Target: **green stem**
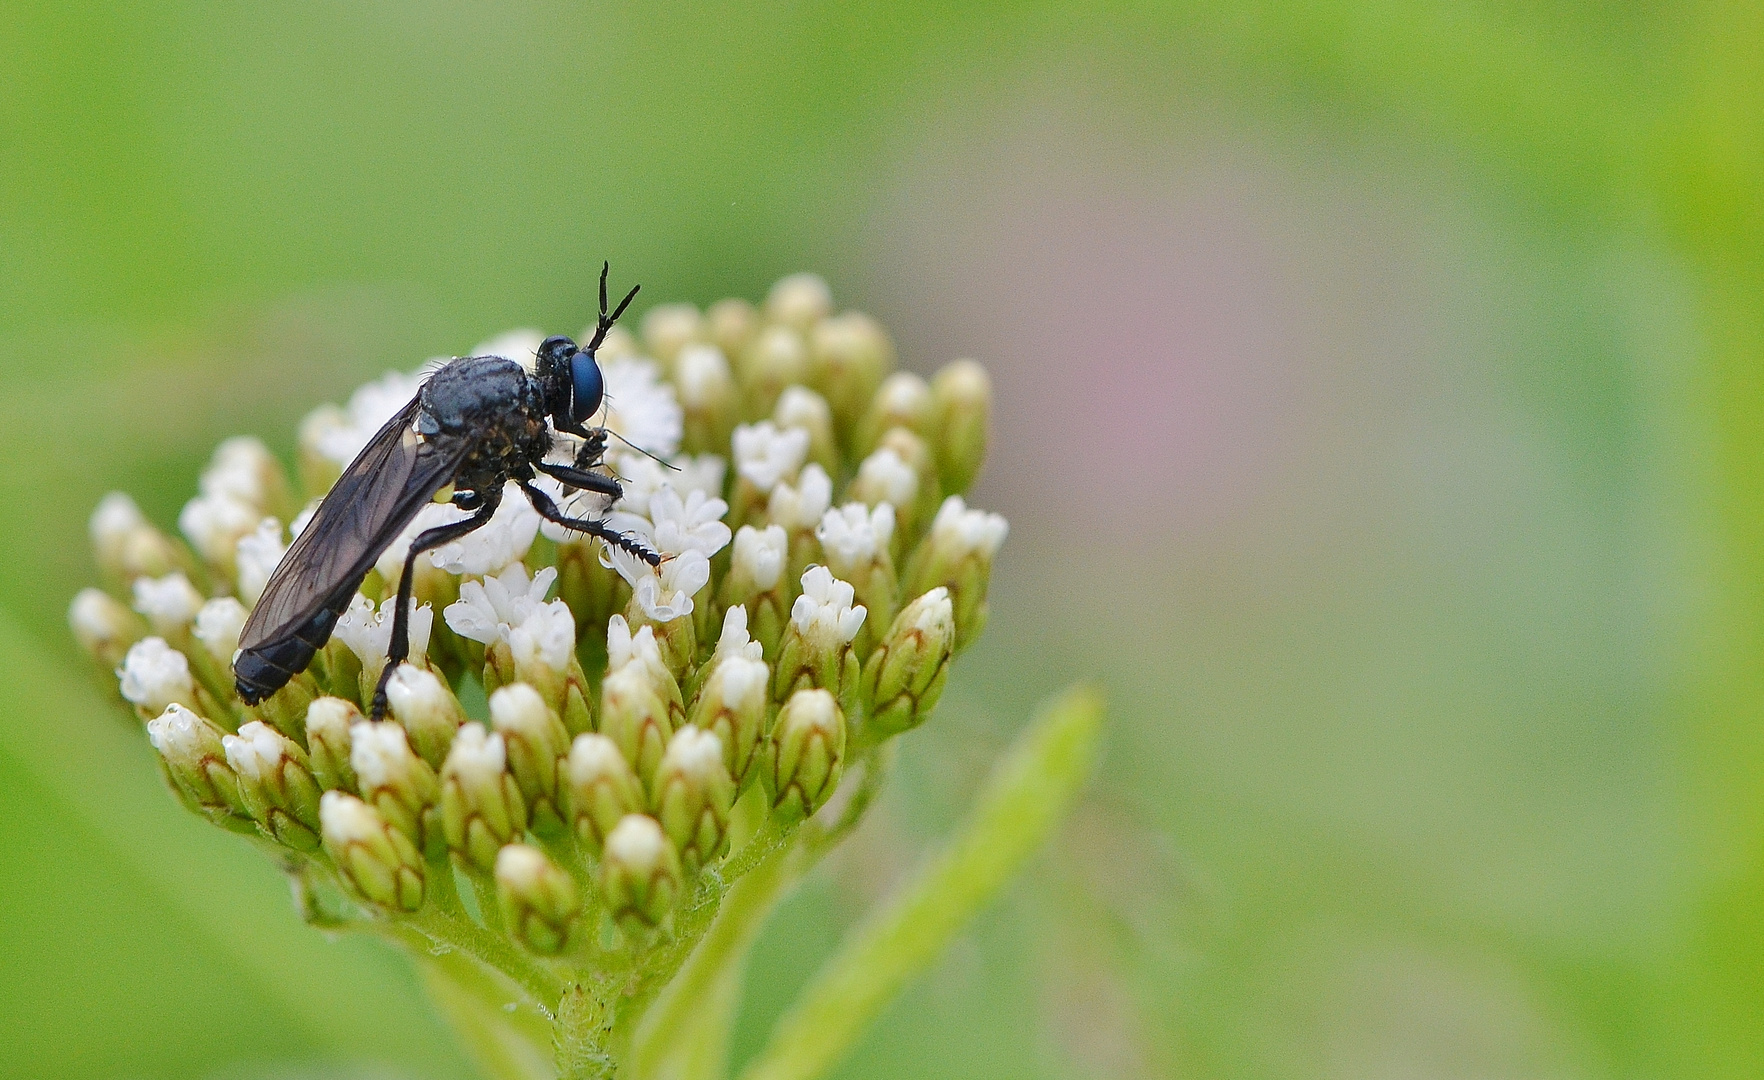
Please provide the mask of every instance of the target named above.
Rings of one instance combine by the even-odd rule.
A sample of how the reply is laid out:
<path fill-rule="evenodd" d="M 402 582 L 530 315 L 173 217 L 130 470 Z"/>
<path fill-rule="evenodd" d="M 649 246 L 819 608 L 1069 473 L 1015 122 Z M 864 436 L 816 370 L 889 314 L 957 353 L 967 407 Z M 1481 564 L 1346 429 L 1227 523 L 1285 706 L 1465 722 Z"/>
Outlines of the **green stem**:
<path fill-rule="evenodd" d="M 439 954 L 413 949 L 426 991 L 449 1020 L 450 1025 L 481 1072 L 490 1080 L 551 1080 L 549 1026 L 536 1010 L 520 1009 L 510 1014 L 501 1002 L 509 994 L 468 957 L 457 953 Z"/>
<path fill-rule="evenodd" d="M 525 990 L 535 1004 L 550 1011 L 562 997 L 564 982 L 521 953 L 504 937 L 467 922 L 435 912 L 421 911 L 405 920 L 406 924 L 435 944 L 463 952 L 489 968 L 500 971 Z"/>
<path fill-rule="evenodd" d="M 1040 715 L 995 769 L 967 821 L 941 852 L 925 863 L 905 887 L 861 923 L 800 995 L 792 1010 L 778 1023 L 765 1049 L 743 1074 L 742 1080 L 810 1080 L 833 1066 L 881 1009 L 909 979 L 928 965 L 974 913 L 999 891 L 1060 820 L 1090 772 L 1101 719 L 1101 702 L 1095 691 L 1081 689 L 1069 692 Z"/>

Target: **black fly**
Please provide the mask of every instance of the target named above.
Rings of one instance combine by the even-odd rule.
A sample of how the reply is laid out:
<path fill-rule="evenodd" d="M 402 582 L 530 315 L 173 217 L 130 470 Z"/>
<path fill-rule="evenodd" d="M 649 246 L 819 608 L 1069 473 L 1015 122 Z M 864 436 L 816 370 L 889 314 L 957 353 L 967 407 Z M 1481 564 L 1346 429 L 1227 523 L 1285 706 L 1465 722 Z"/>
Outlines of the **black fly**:
<path fill-rule="evenodd" d="M 542 517 L 570 529 L 604 539 L 657 566 L 663 557 L 633 537 L 613 530 L 602 521 L 567 517 L 547 494 L 533 485 L 536 470 L 558 479 L 569 489 L 599 493 L 617 501 L 623 491 L 615 479 L 592 470 L 602 462 L 608 431 L 584 426 L 602 404 L 603 380 L 594 353 L 639 290 L 635 286 L 608 315 L 605 266 L 600 281 L 600 316 L 592 339 L 583 348 L 562 336 L 549 338 L 539 347 L 532 375 L 515 361 L 491 356 L 454 359 L 433 373 L 412 400 L 384 425 L 340 477 L 274 571 L 242 631 L 234 671 L 238 694 L 249 704 L 259 703 L 307 668 L 315 652 L 324 645 L 371 567 L 437 492 L 452 483 L 454 503 L 472 516 L 419 533 L 404 561 L 386 663 L 370 703 L 374 719 L 384 717 L 389 677 L 406 657 L 414 559 L 486 524 L 497 510 L 506 482 L 514 479 Z M 553 446 L 553 429 L 584 439 L 572 467 L 544 461 Z"/>

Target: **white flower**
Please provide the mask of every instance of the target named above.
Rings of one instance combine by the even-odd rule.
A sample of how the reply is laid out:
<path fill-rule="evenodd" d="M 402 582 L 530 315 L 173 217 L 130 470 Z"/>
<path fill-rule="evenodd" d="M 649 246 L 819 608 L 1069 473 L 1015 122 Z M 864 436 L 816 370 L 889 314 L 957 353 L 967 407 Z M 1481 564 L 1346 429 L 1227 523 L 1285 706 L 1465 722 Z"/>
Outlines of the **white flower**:
<path fill-rule="evenodd" d="M 917 497 L 919 482 L 918 474 L 892 447 L 882 447 L 873 452 L 861 463 L 854 485 L 875 497 L 877 501 L 890 503 L 899 508 L 910 507 Z"/>
<path fill-rule="evenodd" d="M 952 495 L 944 500 L 932 524 L 930 542 L 954 559 L 959 559 L 972 552 L 989 560 L 995 556 L 1008 534 L 1008 523 L 1004 517 L 996 513 L 968 509 L 963 498 L 958 495 Z"/>
<path fill-rule="evenodd" d="M 541 519 L 524 492 L 511 480 L 505 486 L 502 501 L 489 522 L 470 533 L 435 550 L 431 558 L 435 566 L 454 574 L 478 576 L 499 571 L 525 558 L 538 532 Z"/>
<path fill-rule="evenodd" d="M 731 575 L 751 582 L 758 591 L 765 592 L 776 586 L 781 577 L 788 556 L 788 535 L 780 525 L 772 524 L 762 530 L 750 525 L 743 525 L 735 536 L 732 556 Z"/>
<path fill-rule="evenodd" d="M 175 572 L 160 578 L 139 577 L 132 582 L 133 608 L 147 617 L 153 628 L 159 634 L 170 634 L 185 627 L 196 617 L 204 602 L 204 598 L 191 584 L 183 573 Z"/>
<path fill-rule="evenodd" d="M 747 613 L 744 605 L 736 605 L 726 610 L 722 630 L 715 651 L 714 660 L 718 662 L 734 657 L 757 662 L 762 659 L 763 651 L 760 643 L 750 639 L 747 626 Z"/>
<path fill-rule="evenodd" d="M 821 394 L 800 385 L 791 385 L 784 389 L 774 408 L 773 419 L 782 428 L 799 428 L 813 434 L 817 432 L 831 432 L 832 426 L 831 410 L 826 400 Z"/>
<path fill-rule="evenodd" d="M 146 726 L 150 745 L 169 761 L 183 760 L 197 763 L 210 752 L 210 729 L 204 719 L 182 705 L 173 703 L 166 706 L 160 715 L 149 721 Z"/>
<path fill-rule="evenodd" d="M 395 583 L 401 573 L 404 561 L 415 538 L 428 529 L 462 520 L 470 514 L 450 503 L 429 502 L 420 509 L 410 523 L 376 560 L 376 568 L 384 580 Z M 293 533 L 297 537 L 309 519 L 306 514 L 306 522 L 296 518 L 297 530 Z M 430 556 L 433 563 L 433 551 Z"/>
<path fill-rule="evenodd" d="M 601 361 L 605 390 L 605 416 L 602 423 L 633 445 L 658 456 L 667 457 L 677 451 L 682 434 L 683 414 L 672 385 L 662 380 L 658 368 L 650 361 L 632 358 L 616 358 Z"/>
<path fill-rule="evenodd" d="M 443 616 L 448 626 L 461 636 L 487 645 L 507 640 L 513 628 L 525 622 L 532 613 L 544 605 L 546 596 L 557 577 L 557 569 L 544 567 L 529 579 L 525 566 L 517 563 L 507 567 L 498 575 L 485 577 L 482 581 L 463 581 L 460 587 L 460 598 L 444 610 Z"/>
<path fill-rule="evenodd" d="M 70 605 L 69 622 L 75 636 L 87 650 L 95 652 L 102 646 L 112 642 L 131 632 L 132 617 L 113 597 L 99 589 L 88 587 L 80 591 Z"/>
<path fill-rule="evenodd" d="M 827 510 L 815 530 L 831 569 L 840 576 L 852 576 L 865 569 L 875 561 L 879 552 L 885 553 L 891 540 L 895 524 L 894 507 L 884 501 L 872 510 L 861 503 L 850 503 L 841 508 Z"/>
<path fill-rule="evenodd" d="M 727 460 L 721 455 L 706 453 L 694 456 L 681 455 L 674 458 L 671 463 L 679 470 L 670 476 L 668 485 L 685 495 L 698 490 L 709 497 L 721 497 L 727 470 Z"/>
<path fill-rule="evenodd" d="M 661 684 L 672 678 L 661 656 L 652 626 L 644 625 L 634 636 L 622 614 L 613 614 L 609 620 L 607 641 L 608 649 L 608 674 L 615 672 L 632 663 L 640 663 Z"/>
<path fill-rule="evenodd" d="M 396 595 L 387 598 L 376 613 L 372 601 L 358 593 L 336 625 L 334 635 L 356 654 L 366 669 L 372 670 L 386 661 L 397 602 Z M 421 604 L 410 613 L 408 629 L 409 662 L 421 664 L 426 657 L 426 651 L 432 629 L 434 612 L 430 604 Z"/>
<path fill-rule="evenodd" d="M 261 511 L 268 505 L 271 483 L 279 471 L 278 463 L 259 439 L 249 436 L 239 436 L 224 440 L 215 450 L 208 468 L 202 473 L 199 483 L 201 492 L 206 495 L 228 497 L 254 507 Z"/>
<path fill-rule="evenodd" d="M 874 408 L 886 416 L 901 419 L 916 418 L 928 412 L 932 405 L 932 394 L 929 384 L 920 376 L 911 372 L 895 372 L 886 378 L 877 391 Z"/>
<path fill-rule="evenodd" d="M 770 520 L 791 533 L 815 528 L 829 508 L 832 496 L 832 481 L 819 464 L 811 463 L 803 468 L 796 484 L 780 483 L 772 489 L 768 502 L 767 515 Z"/>
<path fill-rule="evenodd" d="M 714 555 L 730 542 L 732 530 L 720 520 L 728 511 L 728 505 L 720 498 L 708 497 L 701 491 L 691 491 L 684 500 L 672 487 L 665 487 L 651 496 L 648 506 L 654 546 L 664 553 L 679 553 L 689 550 L 697 550 L 708 556 Z"/>
<path fill-rule="evenodd" d="M 280 520 L 266 516 L 255 529 L 239 539 L 235 555 L 237 571 L 237 592 L 247 603 L 255 604 L 260 597 L 272 573 L 285 554 L 288 546 L 282 539 L 283 535 Z"/>
<path fill-rule="evenodd" d="M 230 664 L 238 647 L 239 637 L 249 612 L 237 598 L 223 597 L 207 601 L 196 614 L 194 635 L 217 660 Z"/>
<path fill-rule="evenodd" d="M 794 602 L 791 613 L 792 622 L 800 635 L 813 645 L 825 649 L 841 648 L 853 639 L 863 623 L 868 611 L 861 605 L 853 606 L 854 589 L 851 584 L 835 578 L 826 566 L 809 567 L 802 577 L 803 592 Z"/>
<path fill-rule="evenodd" d="M 128 545 L 134 532 L 150 526 L 132 498 L 124 492 L 110 492 L 101 499 L 89 519 L 89 536 L 101 562 L 115 562 Z"/>
<path fill-rule="evenodd" d="M 623 490 L 623 496 L 616 505 L 619 509 L 635 513 L 647 514 L 650 499 L 658 492 L 672 483 L 673 475 L 666 467 L 650 457 L 625 449 L 615 449 L 608 454 L 608 461 L 617 477 Z M 580 516 L 599 516 L 598 511 Z M 602 500 L 601 506 L 604 510 L 604 497 L 593 496 Z"/>
<path fill-rule="evenodd" d="M 354 392 L 346 408 L 324 406 L 309 415 L 301 425 L 300 440 L 302 447 L 310 454 L 331 461 L 341 469 L 351 463 L 377 431 L 414 397 L 423 380 L 425 371 L 410 373 L 390 371 L 378 380 L 363 385 Z"/>
<path fill-rule="evenodd" d="M 676 358 L 674 371 L 680 399 L 686 409 L 707 409 L 716 407 L 733 399 L 736 388 L 729 364 L 721 350 L 711 345 L 696 344 L 685 347 Z"/>
<path fill-rule="evenodd" d="M 734 458 L 738 474 L 760 491 L 768 493 L 781 481 L 794 478 L 806 458 L 810 440 L 809 433 L 799 428 L 780 428 L 769 420 L 762 420 L 755 424 L 738 426 L 733 433 Z"/>
<path fill-rule="evenodd" d="M 518 670 L 538 662 L 559 673 L 567 670 L 575 648 L 575 616 L 562 599 L 535 607 L 527 617 L 509 631 L 508 642 Z"/>
<path fill-rule="evenodd" d="M 189 705 L 195 704 L 194 685 L 186 657 L 158 637 L 148 637 L 130 647 L 118 674 L 123 697 L 151 712 L 161 712 L 174 703 Z"/>
<path fill-rule="evenodd" d="M 446 773 L 457 778 L 464 786 L 481 789 L 500 784 L 500 778 L 506 767 L 506 747 L 501 734 L 488 732 L 481 723 L 462 724 L 455 736 L 446 759 Z"/>
<path fill-rule="evenodd" d="M 531 372 L 536 368 L 536 353 L 546 336 L 540 331 L 526 328 L 521 328 L 505 332 L 478 344 L 472 351 L 472 356 L 495 356 L 515 361 Z"/>
<path fill-rule="evenodd" d="M 403 727 L 393 722 L 360 721 L 352 725 L 350 731 L 350 763 L 357 775 L 363 792 L 397 786 L 408 777 L 416 757 Z"/>
<path fill-rule="evenodd" d="M 256 507 L 225 494 L 204 494 L 190 500 L 179 514 L 179 528 L 202 557 L 212 563 L 225 565 L 232 560 L 238 540 L 256 527 L 262 519 L 262 512 Z"/>
<path fill-rule="evenodd" d="M 222 743 L 228 764 L 246 780 L 261 783 L 267 778 L 273 778 L 278 771 L 286 752 L 283 736 L 260 721 L 251 721 L 241 726 L 237 734 L 223 734 Z"/>
<path fill-rule="evenodd" d="M 708 584 L 710 576 L 709 558 L 697 550 L 688 550 L 666 561 L 658 574 L 651 572 L 634 584 L 634 594 L 645 615 L 659 624 L 691 614 L 693 608 L 693 596 Z"/>

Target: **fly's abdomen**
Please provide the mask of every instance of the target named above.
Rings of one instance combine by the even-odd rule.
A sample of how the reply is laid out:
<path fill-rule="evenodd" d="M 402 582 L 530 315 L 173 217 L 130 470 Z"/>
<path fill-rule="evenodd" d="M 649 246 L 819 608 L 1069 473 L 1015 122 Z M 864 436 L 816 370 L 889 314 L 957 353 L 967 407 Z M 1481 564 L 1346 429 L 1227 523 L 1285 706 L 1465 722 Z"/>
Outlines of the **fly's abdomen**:
<path fill-rule="evenodd" d="M 248 705 L 255 705 L 276 692 L 308 667 L 314 655 L 329 639 L 345 604 L 324 606 L 305 622 L 296 626 L 288 636 L 255 648 L 241 651 L 233 664 L 237 692 Z M 344 599 L 353 594 L 352 588 Z"/>

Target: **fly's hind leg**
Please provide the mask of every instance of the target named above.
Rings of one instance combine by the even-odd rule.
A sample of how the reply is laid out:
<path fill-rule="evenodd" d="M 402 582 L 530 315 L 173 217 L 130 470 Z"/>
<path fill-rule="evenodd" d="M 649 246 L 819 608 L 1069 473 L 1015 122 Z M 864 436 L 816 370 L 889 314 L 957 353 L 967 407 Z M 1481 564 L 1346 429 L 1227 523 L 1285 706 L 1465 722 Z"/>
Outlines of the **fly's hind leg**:
<path fill-rule="evenodd" d="M 487 524 L 494 514 L 500 501 L 502 487 L 497 485 L 477 494 L 476 500 L 463 500 L 456 495 L 455 502 L 472 501 L 477 504 L 471 517 L 424 531 L 415 538 L 405 559 L 399 586 L 386 664 L 379 677 L 371 701 L 371 718 L 376 721 L 383 720 L 388 708 L 387 687 L 394 671 L 409 657 L 409 624 L 415 561 L 418 555 L 460 538 Z"/>

